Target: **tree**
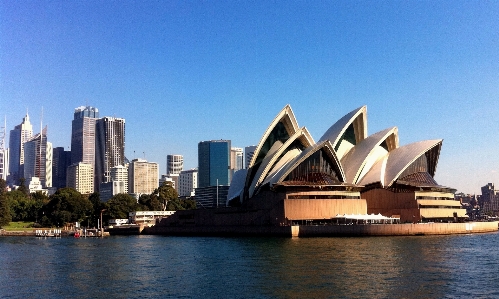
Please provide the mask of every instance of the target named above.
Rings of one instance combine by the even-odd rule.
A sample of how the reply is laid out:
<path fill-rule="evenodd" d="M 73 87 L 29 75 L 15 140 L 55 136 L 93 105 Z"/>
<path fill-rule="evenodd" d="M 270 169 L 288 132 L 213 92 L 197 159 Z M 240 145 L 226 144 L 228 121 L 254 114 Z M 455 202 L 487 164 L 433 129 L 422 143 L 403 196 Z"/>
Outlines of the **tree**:
<path fill-rule="evenodd" d="M 7 196 L 6 188 L 6 184 L 5 180 L 1 179 L 0 180 L 0 227 L 4 226 L 9 224 L 12 218 L 11 217 L 10 209 Z"/>
<path fill-rule="evenodd" d="M 28 196 L 31 194 L 26 186 L 26 179 L 23 177 L 19 179 L 19 187 L 16 189 L 18 190 L 27 196 Z"/>
<path fill-rule="evenodd" d="M 32 221 L 33 219 L 36 223 L 37 222 L 41 219 L 43 215 L 41 214 L 42 212 L 43 206 L 47 205 L 50 200 L 48 196 L 44 193 L 40 191 L 37 191 L 30 196 L 33 201 L 32 209 L 29 216 Z"/>
<path fill-rule="evenodd" d="M 176 190 L 174 188 L 172 182 L 165 181 L 159 188 L 155 189 L 152 195 L 156 195 L 159 201 L 162 205 L 162 209 L 165 210 L 169 210 L 168 207 L 168 202 L 173 200 L 178 199 L 178 194 Z M 177 206 L 174 204 L 170 204 L 170 206 Z M 174 209 L 177 210 L 179 209 Z"/>
<path fill-rule="evenodd" d="M 66 223 L 81 222 L 90 216 L 93 208 L 92 203 L 87 198 L 82 196 L 78 191 L 72 188 L 61 188 L 56 191 L 56 193 L 51 196 L 48 204 L 44 207 L 44 211 L 51 223 L 59 227 L 65 225 Z"/>
<path fill-rule="evenodd" d="M 91 212 L 91 217 L 89 217 L 89 221 L 88 225 L 92 226 L 96 226 L 97 224 L 97 219 L 100 219 L 100 213 L 104 208 L 105 210 L 105 205 L 100 199 L 100 193 L 98 192 L 93 192 L 88 198 L 91 203 L 92 203 L 93 207 L 92 214 Z"/>
<path fill-rule="evenodd" d="M 25 195 L 26 194 L 18 189 L 17 190 L 13 190 L 7 193 L 8 203 L 12 220 L 15 221 L 21 221 L 25 220 L 28 216 L 30 203 L 29 202 L 29 197 Z"/>
<path fill-rule="evenodd" d="M 142 194 L 139 199 L 139 203 L 144 210 L 155 211 L 163 210 L 163 206 L 159 199 L 157 195 L 153 193 L 154 194 Z"/>
<path fill-rule="evenodd" d="M 113 196 L 110 200 L 106 202 L 107 210 L 107 215 L 112 219 L 128 219 L 129 212 L 141 210 L 140 206 L 137 201 L 134 197 L 128 194 L 118 194 Z"/>

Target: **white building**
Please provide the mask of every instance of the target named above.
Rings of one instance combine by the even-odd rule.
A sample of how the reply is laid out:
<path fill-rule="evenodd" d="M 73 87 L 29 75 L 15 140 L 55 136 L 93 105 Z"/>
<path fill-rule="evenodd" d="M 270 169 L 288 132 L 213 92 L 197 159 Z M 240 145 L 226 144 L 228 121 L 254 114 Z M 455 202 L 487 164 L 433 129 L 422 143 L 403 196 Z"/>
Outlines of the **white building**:
<path fill-rule="evenodd" d="M 195 189 L 197 188 L 198 184 L 198 178 L 197 180 L 198 170 L 196 169 L 189 169 L 191 170 L 186 170 L 181 172 L 179 176 L 179 184 L 178 193 L 180 197 L 187 197 L 194 196 L 195 194 Z"/>
<path fill-rule="evenodd" d="M 48 194 L 48 190 L 47 189 L 43 189 L 40 179 L 37 177 L 32 177 L 28 179 L 27 179 L 25 183 L 30 193 L 35 193 L 39 191 L 41 191 L 45 194 Z"/>
<path fill-rule="evenodd" d="M 243 149 L 241 148 L 232 147 L 231 150 L 231 166 L 232 174 L 236 171 L 242 169 L 243 169 Z"/>
<path fill-rule="evenodd" d="M 44 189 L 45 188 L 52 187 L 52 157 L 53 153 L 52 144 L 47 141 L 47 126 L 42 131 L 42 132 L 34 136 L 24 144 L 24 178 L 27 180 L 33 177 L 38 177 Z"/>
<path fill-rule="evenodd" d="M 156 223 L 156 219 L 166 218 L 174 214 L 177 211 L 137 211 L 133 212 L 129 212 L 129 223 L 136 224 L 147 224 L 151 225 Z"/>
<path fill-rule="evenodd" d="M 7 182 L 7 176 L 9 172 L 9 150 L 6 146 L 5 140 L 6 136 L 6 124 L 4 124 L 4 126 L 0 132 L 0 178 Z"/>
<path fill-rule="evenodd" d="M 82 194 L 90 194 L 94 192 L 94 173 L 92 165 L 80 162 L 68 167 L 67 174 L 67 186 L 75 189 Z"/>
<path fill-rule="evenodd" d="M 112 167 L 110 177 L 112 182 L 120 182 L 119 186 L 123 186 L 123 190 L 119 193 L 128 193 L 128 166 L 118 165 L 119 166 Z"/>
<path fill-rule="evenodd" d="M 148 162 L 143 159 L 135 159 L 130 162 L 128 169 L 129 185 L 129 193 L 134 194 L 138 198 L 142 194 L 151 194 L 159 185 L 159 170 L 158 163 Z"/>
<path fill-rule="evenodd" d="M 24 146 L 25 142 L 32 138 L 33 132 L 32 124 L 30 122 L 28 113 L 23 119 L 23 122 L 10 131 L 9 146 L 9 180 L 12 185 L 17 184 L 19 179 L 24 176 L 23 170 L 24 164 Z"/>
<path fill-rule="evenodd" d="M 167 155 L 167 159 L 166 172 L 167 175 L 176 174 L 180 174 L 180 173 L 183 169 L 183 156 L 181 155 Z"/>
<path fill-rule="evenodd" d="M 5 149 L 0 149 L 0 178 L 6 181 L 7 181 L 7 177 L 9 173 L 9 151 L 8 147 L 7 149 L 3 148 Z"/>

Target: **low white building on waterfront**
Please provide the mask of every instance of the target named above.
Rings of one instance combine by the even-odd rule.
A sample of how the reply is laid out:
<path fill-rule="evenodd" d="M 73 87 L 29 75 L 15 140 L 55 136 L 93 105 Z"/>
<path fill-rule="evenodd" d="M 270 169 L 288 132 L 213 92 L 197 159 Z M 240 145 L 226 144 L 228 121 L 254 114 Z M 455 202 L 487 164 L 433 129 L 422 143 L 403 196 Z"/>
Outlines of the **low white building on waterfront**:
<path fill-rule="evenodd" d="M 166 218 L 174 214 L 177 211 L 137 211 L 133 212 L 129 212 L 129 223 L 136 224 L 155 224 L 156 220 L 157 219 Z"/>

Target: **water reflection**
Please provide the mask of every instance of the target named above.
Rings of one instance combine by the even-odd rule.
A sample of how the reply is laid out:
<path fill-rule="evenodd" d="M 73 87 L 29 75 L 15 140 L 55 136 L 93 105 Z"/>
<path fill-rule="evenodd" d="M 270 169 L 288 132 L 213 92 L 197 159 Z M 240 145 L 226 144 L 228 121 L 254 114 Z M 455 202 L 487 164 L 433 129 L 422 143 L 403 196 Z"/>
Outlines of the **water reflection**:
<path fill-rule="evenodd" d="M 304 238 L 296 239 L 274 238 L 197 238 L 141 236 L 76 239 L 71 238 L 53 239 L 41 239 L 21 237 L 0 238 L 0 298 L 63 298 L 74 297 L 97 298 L 183 298 L 396 298 L 434 298 L 457 297 L 489 298 L 499 296 L 499 282 L 495 272 L 499 265 L 496 247 L 499 234 L 481 234 L 477 235 L 408 237 L 348 238 Z"/>

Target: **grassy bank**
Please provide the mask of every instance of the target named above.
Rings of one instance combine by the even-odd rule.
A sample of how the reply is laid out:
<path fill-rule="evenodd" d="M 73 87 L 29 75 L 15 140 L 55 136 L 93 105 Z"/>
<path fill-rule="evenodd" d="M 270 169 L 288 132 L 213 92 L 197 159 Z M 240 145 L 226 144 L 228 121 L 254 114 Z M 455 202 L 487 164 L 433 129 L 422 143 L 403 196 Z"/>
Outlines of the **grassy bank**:
<path fill-rule="evenodd" d="M 17 231 L 30 230 L 34 229 L 33 227 L 33 223 L 35 222 L 25 222 L 22 221 L 18 222 L 10 222 L 9 225 L 1 227 L 7 231 Z"/>

